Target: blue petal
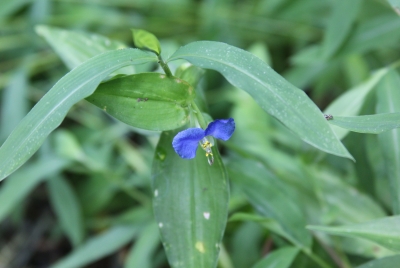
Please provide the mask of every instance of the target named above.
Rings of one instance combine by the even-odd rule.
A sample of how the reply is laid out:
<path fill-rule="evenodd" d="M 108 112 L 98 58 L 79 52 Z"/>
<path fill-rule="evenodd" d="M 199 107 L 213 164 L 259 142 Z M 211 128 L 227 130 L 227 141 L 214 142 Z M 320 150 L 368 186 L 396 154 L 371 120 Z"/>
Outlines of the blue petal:
<path fill-rule="evenodd" d="M 178 133 L 174 138 L 172 142 L 173 147 L 177 154 L 181 157 L 187 159 L 191 159 L 195 157 L 197 148 L 199 144 L 199 141 L 205 137 L 205 132 L 203 129 L 199 128 L 190 128 L 185 130 Z"/>
<path fill-rule="evenodd" d="M 214 121 L 210 123 L 205 131 L 205 135 L 208 136 L 210 135 L 214 137 L 225 141 L 229 139 L 232 135 L 235 129 L 235 123 L 233 118 L 228 118 L 230 119 L 219 119 Z"/>

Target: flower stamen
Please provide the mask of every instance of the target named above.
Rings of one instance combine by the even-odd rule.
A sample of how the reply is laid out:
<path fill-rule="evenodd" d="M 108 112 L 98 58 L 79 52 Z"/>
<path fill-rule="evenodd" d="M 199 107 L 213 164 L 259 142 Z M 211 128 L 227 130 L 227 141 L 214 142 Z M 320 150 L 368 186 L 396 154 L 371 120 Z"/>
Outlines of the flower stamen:
<path fill-rule="evenodd" d="M 212 165 L 214 161 L 214 157 L 213 156 L 211 147 L 213 146 L 210 141 L 207 140 L 207 138 L 203 138 L 200 143 L 200 144 L 204 151 L 205 149 L 206 154 L 205 154 L 208 160 L 208 162 L 211 166 Z"/>

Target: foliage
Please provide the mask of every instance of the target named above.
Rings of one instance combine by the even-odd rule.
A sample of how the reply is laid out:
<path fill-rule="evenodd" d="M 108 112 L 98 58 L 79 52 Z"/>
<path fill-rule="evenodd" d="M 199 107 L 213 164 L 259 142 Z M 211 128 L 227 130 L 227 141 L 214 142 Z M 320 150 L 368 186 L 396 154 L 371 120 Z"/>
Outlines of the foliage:
<path fill-rule="evenodd" d="M 400 38 L 399 1 L 357 0 L 320 1 L 316 0 L 204 1 L 179 0 L 167 1 L 113 1 L 97 0 L 82 2 L 41 0 L 35 1 L 17 0 L 0 2 L 0 71 L 0 141 L 0 196 L 0 267 L 159 267 L 212 268 L 255 267 L 396 267 L 400 256 L 399 226 L 400 200 L 400 82 L 398 45 Z M 195 159 L 182 159 L 174 150 L 171 143 L 178 132 L 193 128 L 203 133 L 209 123 L 232 117 L 237 127 L 229 140 L 221 142 L 209 137 L 201 144 L 206 153 L 198 151 Z"/>

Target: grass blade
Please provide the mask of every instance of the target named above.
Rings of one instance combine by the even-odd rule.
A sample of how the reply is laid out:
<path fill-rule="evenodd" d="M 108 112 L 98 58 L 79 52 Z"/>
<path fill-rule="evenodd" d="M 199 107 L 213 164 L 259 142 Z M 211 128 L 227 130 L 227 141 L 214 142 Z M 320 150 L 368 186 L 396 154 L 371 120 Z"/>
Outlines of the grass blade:
<path fill-rule="evenodd" d="M 27 73 L 25 69 L 20 69 L 13 75 L 7 88 L 4 89 L 3 94 L 1 105 L 0 114 L 0 141 L 4 141 L 6 138 L 23 118 L 26 114 L 28 109 L 28 102 L 26 96 L 28 85 L 27 77 Z"/>
<path fill-rule="evenodd" d="M 391 192 L 392 205 L 394 214 L 400 214 L 400 129 L 397 128 L 378 135 L 378 140 L 380 145 L 383 149 L 383 153 L 385 162 L 386 173 L 389 179 Z M 379 86 L 377 92 L 378 101 L 377 106 L 377 113 L 393 113 L 400 112 L 400 92 L 397 87 L 400 83 L 400 75 L 395 70 L 391 70 L 388 74 L 382 81 Z"/>
<path fill-rule="evenodd" d="M 350 1 L 346 0 L 333 1 L 334 5 L 333 11 L 329 19 L 325 37 L 322 44 L 322 58 L 327 59 L 331 56 L 338 50 L 345 40 L 351 29 L 351 27 L 356 18 L 357 14 L 362 2 L 361 0 L 354 0 Z"/>
<path fill-rule="evenodd" d="M 336 227 L 320 226 L 307 226 L 307 228 L 313 230 L 317 231 L 321 231 L 332 234 L 337 235 L 354 238 L 358 238 L 365 239 L 383 246 L 387 248 L 396 252 L 400 252 L 400 216 L 395 216 L 393 217 L 387 217 L 367 222 L 356 224 L 352 224 L 341 226 Z"/>
<path fill-rule="evenodd" d="M 266 170 L 262 165 L 250 160 L 241 159 L 240 161 L 229 161 L 228 170 L 232 182 L 242 190 L 251 204 L 257 209 L 259 213 L 265 217 L 274 219 L 279 225 L 281 229 L 273 228 L 300 248 L 306 250 L 311 246 L 312 238 L 305 228 L 306 224 L 306 220 L 302 210 L 295 199 L 291 199 L 288 191 L 287 191 L 284 183 Z"/>
<path fill-rule="evenodd" d="M 101 81 L 114 71 L 126 66 L 154 61 L 157 61 L 154 55 L 135 49 L 125 49 L 113 51 L 103 53 L 87 61 L 70 72 L 57 82 L 53 87 L 35 106 L 14 130 L 5 142 L 0 149 L 0 180 L 5 178 L 19 167 L 36 152 L 49 134 L 52 131 L 60 124 L 70 108 L 76 103 L 92 94 Z"/>
<path fill-rule="evenodd" d="M 400 113 L 386 113 L 382 114 L 368 115 L 348 117 L 338 116 L 334 116 L 333 119 L 329 121 L 329 123 L 354 132 L 364 133 L 377 134 L 394 129 L 400 127 Z"/>
<path fill-rule="evenodd" d="M 12 180 L 7 180 L 0 189 L 0 210 L 0 222 L 11 213 L 10 212 L 41 182 L 47 177 L 59 172 L 69 164 L 69 162 L 61 159 L 52 157 L 53 158 L 42 158 L 36 161 L 31 162 L 19 170 L 11 176 Z"/>
<path fill-rule="evenodd" d="M 400 255 L 394 255 L 396 256 L 391 256 L 379 259 L 374 260 L 357 267 L 358 268 L 390 268 L 397 267 L 400 262 Z"/>
<path fill-rule="evenodd" d="M 325 109 L 324 113 L 333 115 L 338 116 L 354 116 L 358 115 L 363 105 L 368 94 L 379 82 L 386 75 L 390 68 L 383 68 L 374 73 L 368 80 L 361 84 L 349 90 L 340 96 L 336 99 Z M 332 128 L 340 140 L 348 134 L 348 130 L 338 127 L 332 126 Z"/>
<path fill-rule="evenodd" d="M 53 268 L 71 268 L 82 267 L 90 263 L 110 254 L 114 252 L 123 246 L 128 243 L 139 233 L 140 229 L 138 226 L 117 226 L 101 234 L 90 239 L 83 245 L 75 249 L 72 253 L 55 264 L 50 267 Z"/>
<path fill-rule="evenodd" d="M 253 266 L 253 268 L 262 268 L 266 267 L 283 268 L 289 268 L 299 251 L 297 248 L 293 247 L 284 247 L 286 248 L 281 248 L 272 252 L 269 254 L 263 259 Z"/>
<path fill-rule="evenodd" d="M 61 225 L 64 231 L 71 242 L 71 244 L 75 247 L 82 243 L 84 236 L 84 227 L 82 214 L 78 199 L 72 187 L 67 180 L 60 176 L 57 176 L 47 181 L 48 188 L 50 197 L 51 203 Z"/>

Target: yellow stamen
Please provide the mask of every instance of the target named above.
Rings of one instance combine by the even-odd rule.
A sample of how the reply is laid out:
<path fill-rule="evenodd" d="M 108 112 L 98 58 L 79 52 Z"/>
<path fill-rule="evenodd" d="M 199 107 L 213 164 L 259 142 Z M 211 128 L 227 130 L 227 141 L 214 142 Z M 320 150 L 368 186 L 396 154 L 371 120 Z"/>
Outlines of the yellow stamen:
<path fill-rule="evenodd" d="M 211 147 L 214 146 L 206 139 L 208 138 L 203 138 L 200 144 L 201 144 L 202 149 L 206 151 L 206 156 L 210 165 L 212 165 L 214 161 L 214 157 L 213 156 Z"/>

